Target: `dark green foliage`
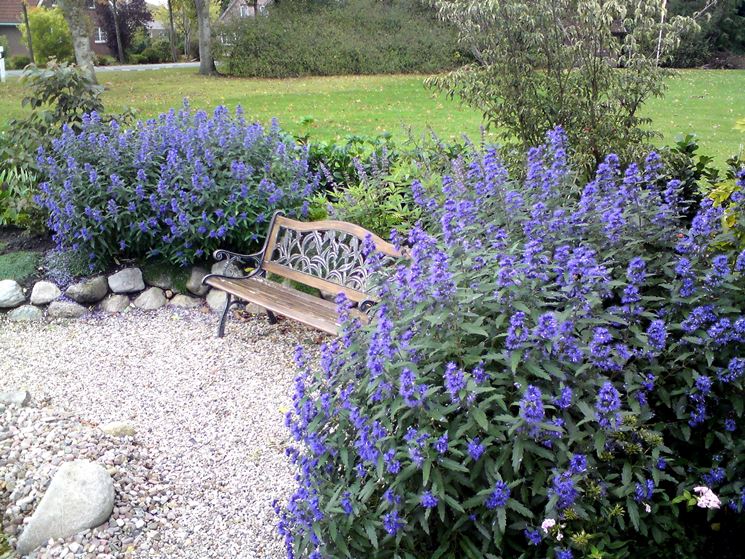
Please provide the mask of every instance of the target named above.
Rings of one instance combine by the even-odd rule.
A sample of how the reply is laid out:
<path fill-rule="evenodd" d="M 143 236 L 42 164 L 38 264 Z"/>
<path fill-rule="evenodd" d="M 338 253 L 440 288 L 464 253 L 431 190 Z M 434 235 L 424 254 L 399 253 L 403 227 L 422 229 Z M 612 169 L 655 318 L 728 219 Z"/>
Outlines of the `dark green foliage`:
<path fill-rule="evenodd" d="M 393 0 L 386 2 L 371 0 L 348 0 L 343 3 L 303 0 L 296 2 L 283 2 L 270 7 L 268 17 L 243 18 L 218 30 L 222 40 L 215 42 L 216 57 L 222 64 L 220 70 L 232 75 L 278 78 L 311 75 L 372 74 L 381 73 L 432 73 L 457 66 L 463 59 L 457 47 L 455 32 L 451 27 L 437 21 L 434 13 L 416 0 Z"/>
<path fill-rule="evenodd" d="M 325 190 L 314 197 L 310 212 L 311 219 L 331 218 L 356 223 L 387 240 L 393 228 L 402 233 L 408 232 L 417 221 L 424 217 L 413 201 L 411 186 L 416 180 L 428 188 L 441 181 L 442 174 L 449 171 L 453 161 L 467 151 L 468 143 L 445 143 L 433 134 L 420 139 L 410 136 L 406 142 L 394 143 L 389 135 L 374 137 L 350 136 L 343 143 L 312 143 L 308 145 L 310 162 L 318 172 Z"/>
<path fill-rule="evenodd" d="M 26 67 L 31 62 L 29 56 L 20 55 L 17 55 L 9 57 L 8 62 L 8 69 L 13 70 L 22 69 Z"/>
<path fill-rule="evenodd" d="M 700 30 L 687 34 L 675 55 L 673 64 L 682 67 L 698 66 L 707 62 L 718 52 L 729 51 L 741 53 L 745 50 L 745 0 L 721 0 L 713 3 L 705 0 L 672 0 L 668 5 L 671 14 L 677 15 L 696 16 L 700 24 Z"/>

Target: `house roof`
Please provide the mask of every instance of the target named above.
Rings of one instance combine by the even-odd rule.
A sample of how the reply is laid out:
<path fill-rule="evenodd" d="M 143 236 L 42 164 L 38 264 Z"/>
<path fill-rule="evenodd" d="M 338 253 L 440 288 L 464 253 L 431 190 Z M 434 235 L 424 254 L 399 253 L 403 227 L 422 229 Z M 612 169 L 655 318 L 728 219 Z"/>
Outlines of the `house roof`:
<path fill-rule="evenodd" d="M 0 24 L 11 24 L 15 25 L 21 22 L 22 4 L 22 0 L 0 0 Z"/>

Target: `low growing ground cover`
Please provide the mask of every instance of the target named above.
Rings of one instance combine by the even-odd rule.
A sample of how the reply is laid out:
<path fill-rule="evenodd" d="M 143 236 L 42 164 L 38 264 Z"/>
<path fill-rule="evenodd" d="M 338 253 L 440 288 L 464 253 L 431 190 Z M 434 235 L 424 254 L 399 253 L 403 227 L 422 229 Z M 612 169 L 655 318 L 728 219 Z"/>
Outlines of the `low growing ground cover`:
<path fill-rule="evenodd" d="M 377 134 L 384 131 L 403 135 L 404 123 L 418 134 L 430 126 L 443 138 L 456 138 L 465 133 L 476 139 L 480 133 L 481 117 L 477 112 L 424 88 L 422 76 L 351 76 L 272 80 L 204 77 L 196 75 L 193 68 L 147 72 L 118 72 L 101 74 L 100 80 L 108 88 L 102 99 L 109 112 L 118 112 L 131 105 L 144 117 L 152 117 L 171 107 L 180 105 L 183 98 L 188 97 L 195 108 L 211 109 L 219 103 L 231 109 L 239 104 L 243 106 L 249 119 L 255 118 L 265 122 L 276 116 L 285 130 L 297 134 L 309 134 L 313 139 L 328 140 L 351 134 Z M 664 135 L 663 142 L 670 144 L 678 133 L 696 133 L 700 136 L 702 152 L 713 156 L 720 165 L 745 142 L 743 133 L 734 129 L 735 120 L 745 117 L 745 71 L 711 71 L 692 70 L 680 72 L 679 77 L 672 80 L 666 98 L 648 102 L 645 112 Z M 7 120 L 24 114 L 20 104 L 22 89 L 17 79 L 11 79 L 0 87 L 0 130 L 7 125 Z"/>

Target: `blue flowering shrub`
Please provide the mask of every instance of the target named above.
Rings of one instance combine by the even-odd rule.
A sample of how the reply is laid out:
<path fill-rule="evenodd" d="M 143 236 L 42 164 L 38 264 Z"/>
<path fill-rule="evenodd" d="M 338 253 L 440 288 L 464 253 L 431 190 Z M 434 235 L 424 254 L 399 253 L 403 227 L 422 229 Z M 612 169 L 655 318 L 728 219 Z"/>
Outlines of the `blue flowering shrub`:
<path fill-rule="evenodd" d="M 317 178 L 309 171 L 306 151 L 280 131 L 275 122 L 270 129 L 246 122 L 239 108 L 233 116 L 223 107 L 218 107 L 211 116 L 202 111 L 191 111 L 186 103 L 182 110 L 162 114 L 156 119 L 140 122 L 133 129 L 123 129 L 115 122 L 103 124 L 96 113 L 86 116 L 78 133 L 67 127 L 49 150 L 39 150 L 38 163 L 44 178 L 37 201 L 49 212 L 48 224 L 59 247 L 86 254 L 94 266 L 102 266 L 119 257 L 159 256 L 181 266 L 200 259 L 218 247 L 233 247 L 244 251 L 265 234 L 268 220 L 274 210 L 282 209 L 291 215 L 303 215 L 307 210 L 307 199 L 317 187 Z"/>
<path fill-rule="evenodd" d="M 275 504 L 289 557 L 334 558 L 551 558 L 698 557 L 699 546 L 714 533 L 710 524 L 738 523 L 745 504 L 745 458 L 743 378 L 745 371 L 745 255 L 714 251 L 721 236 L 721 210 L 705 201 L 693 221 L 679 219 L 687 203 L 679 198 L 680 181 L 660 181 L 662 167 L 655 153 L 643 165 L 621 169 L 614 154 L 607 157 L 591 182 L 580 188 L 575 185 L 562 130 L 555 130 L 545 146 L 529 151 L 526 179 L 511 181 L 494 149 L 467 164 L 456 164 L 436 195 L 415 187 L 415 198 L 436 227 L 412 229 L 407 241 L 411 258 L 381 283 L 375 322 L 365 327 L 353 318 L 343 297 L 339 299 L 344 335 L 322 347 L 318 365 L 299 350 L 293 409 L 285 418 L 296 444 L 287 452 L 297 469 L 297 488 L 287 502 Z"/>

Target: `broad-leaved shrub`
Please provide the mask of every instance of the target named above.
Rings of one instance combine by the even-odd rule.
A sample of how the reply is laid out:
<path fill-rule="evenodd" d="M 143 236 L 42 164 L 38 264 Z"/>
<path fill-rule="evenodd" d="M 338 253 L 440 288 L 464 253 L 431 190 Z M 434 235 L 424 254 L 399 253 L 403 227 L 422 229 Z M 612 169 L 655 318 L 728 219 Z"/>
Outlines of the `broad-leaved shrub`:
<path fill-rule="evenodd" d="M 702 541 L 716 533 L 711 528 L 739 523 L 745 503 L 745 400 L 742 395 L 745 372 L 745 253 L 720 252 L 722 210 L 705 201 L 692 221 L 679 218 L 686 206 L 679 181 L 660 181 L 662 166 L 656 153 L 643 164 L 622 169 L 615 154 L 607 156 L 591 182 L 579 188 L 574 182 L 563 131 L 554 130 L 545 146 L 530 150 L 525 180 L 511 181 L 495 149 L 467 164 L 456 164 L 435 196 L 414 185 L 415 198 L 436 228 L 413 228 L 408 238 L 410 259 L 384 271 L 373 323 L 362 326 L 341 296 L 342 336 L 323 346 L 318 365 L 299 352 L 293 407 L 285 420 L 297 444 L 287 452 L 297 469 L 297 488 L 287 502 L 276 505 L 289 557 L 334 558 L 552 558 L 699 557 Z"/>

